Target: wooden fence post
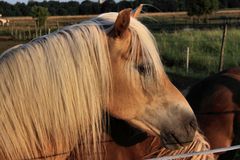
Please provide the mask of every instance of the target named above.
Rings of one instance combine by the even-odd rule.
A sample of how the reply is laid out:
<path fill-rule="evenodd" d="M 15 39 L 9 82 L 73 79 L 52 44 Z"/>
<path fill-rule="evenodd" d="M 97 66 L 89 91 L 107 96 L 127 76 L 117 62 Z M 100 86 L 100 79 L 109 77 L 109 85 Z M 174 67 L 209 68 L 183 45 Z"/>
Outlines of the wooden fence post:
<path fill-rule="evenodd" d="M 57 27 L 59 31 L 60 25 L 59 27 L 59 22 L 57 20 Z"/>
<path fill-rule="evenodd" d="M 220 55 L 219 66 L 218 71 L 222 71 L 224 63 L 224 49 L 226 41 L 227 29 L 227 22 L 224 27 L 224 29 L 222 39 L 221 50 Z"/>
<path fill-rule="evenodd" d="M 18 40 L 22 40 L 22 32 L 23 31 L 19 30 L 18 35 Z"/>
<path fill-rule="evenodd" d="M 38 30 L 37 21 L 35 19 L 35 38 L 39 37 L 38 36 Z"/>
<path fill-rule="evenodd" d="M 186 71 L 188 74 L 189 70 L 189 54 L 190 50 L 188 46 L 187 48 L 187 52 L 186 61 Z"/>
<path fill-rule="evenodd" d="M 13 37 L 14 33 L 14 29 L 13 29 L 15 25 L 15 21 L 11 26 L 11 34 Z"/>
<path fill-rule="evenodd" d="M 19 30 L 15 29 L 15 34 L 14 38 L 17 39 L 18 39 L 18 31 Z"/>
<path fill-rule="evenodd" d="M 28 39 L 32 39 L 30 27 L 28 27 Z"/>
<path fill-rule="evenodd" d="M 23 34 L 23 40 L 24 40 L 28 39 L 26 37 L 26 31 L 24 29 Z"/>

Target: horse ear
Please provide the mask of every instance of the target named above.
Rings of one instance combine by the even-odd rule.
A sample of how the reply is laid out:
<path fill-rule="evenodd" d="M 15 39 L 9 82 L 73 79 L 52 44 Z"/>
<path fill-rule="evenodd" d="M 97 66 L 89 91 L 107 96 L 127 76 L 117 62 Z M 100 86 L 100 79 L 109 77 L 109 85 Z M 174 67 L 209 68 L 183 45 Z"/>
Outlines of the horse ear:
<path fill-rule="evenodd" d="M 120 37 L 127 31 L 130 21 L 130 16 L 131 18 L 130 12 L 131 14 L 131 9 L 125 9 L 121 11 L 120 11 L 114 25 L 113 34 L 116 37 Z"/>
<path fill-rule="evenodd" d="M 143 4 L 140 4 L 138 7 L 131 12 L 131 16 L 135 18 L 137 18 L 140 14 L 142 10 Z"/>

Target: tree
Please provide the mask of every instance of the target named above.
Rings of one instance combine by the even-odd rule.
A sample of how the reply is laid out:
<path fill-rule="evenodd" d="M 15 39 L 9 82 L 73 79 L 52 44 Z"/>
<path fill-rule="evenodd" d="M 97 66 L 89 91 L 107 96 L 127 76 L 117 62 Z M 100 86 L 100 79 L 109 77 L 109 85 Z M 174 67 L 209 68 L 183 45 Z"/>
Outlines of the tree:
<path fill-rule="evenodd" d="M 218 9 L 219 4 L 218 0 L 186 0 L 186 9 L 188 13 L 189 16 L 193 16 L 195 15 L 199 17 L 203 15 L 206 16 L 212 13 Z"/>
<path fill-rule="evenodd" d="M 16 10 L 16 16 L 28 16 L 31 11 L 31 8 L 25 5 L 27 4 L 18 2 L 14 5 L 14 9 Z"/>
<path fill-rule="evenodd" d="M 79 10 L 80 14 L 92 14 L 93 12 L 93 3 L 95 3 L 89 0 L 84 0 L 80 5 Z"/>
<path fill-rule="evenodd" d="M 59 13 L 58 13 L 61 7 L 60 3 L 61 4 L 59 1 L 44 1 L 38 4 L 39 7 L 41 5 L 43 7 L 48 8 L 49 13 L 52 15 L 59 15 Z"/>
<path fill-rule="evenodd" d="M 103 13 L 116 11 L 116 8 L 117 6 L 114 0 L 106 0 L 102 3 L 101 8 L 101 12 Z"/>
<path fill-rule="evenodd" d="M 47 18 L 49 14 L 48 9 L 44 7 L 38 6 L 33 6 L 31 9 L 33 18 L 37 19 L 36 20 L 36 23 L 38 28 L 44 26 L 46 22 Z"/>
<path fill-rule="evenodd" d="M 126 8 L 133 8 L 132 3 L 133 2 L 127 1 L 121 1 L 117 3 L 117 11 L 120 11 Z"/>
<path fill-rule="evenodd" d="M 62 3 L 64 2 L 60 3 L 63 5 L 59 7 L 64 8 L 67 10 L 68 15 L 79 15 L 79 2 L 73 1 L 68 1 L 70 2 Z"/>
<path fill-rule="evenodd" d="M 2 16 L 16 16 L 14 6 L 4 1 L 0 1 L 0 9 L 1 13 L 0 14 L 2 14 Z"/>
<path fill-rule="evenodd" d="M 228 7 L 231 8 L 239 8 L 240 6 L 240 0 L 228 0 Z"/>
<path fill-rule="evenodd" d="M 224 8 L 228 8 L 228 1 L 230 0 L 219 0 L 219 8 L 222 8 L 220 9 Z"/>

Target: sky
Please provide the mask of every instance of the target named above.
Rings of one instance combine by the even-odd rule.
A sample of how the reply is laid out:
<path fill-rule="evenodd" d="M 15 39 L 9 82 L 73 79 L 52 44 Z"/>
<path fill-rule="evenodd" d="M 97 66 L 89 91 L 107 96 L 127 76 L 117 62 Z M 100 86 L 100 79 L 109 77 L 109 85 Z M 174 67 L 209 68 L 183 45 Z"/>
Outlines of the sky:
<path fill-rule="evenodd" d="M 27 0 L 2 0 L 5 1 L 9 3 L 14 4 L 17 2 L 22 2 L 26 3 L 29 1 Z M 70 0 L 57 0 L 60 2 L 65 2 Z M 80 2 L 84 0 L 75 0 L 73 1 L 77 1 Z M 34 1 L 39 1 L 40 2 L 44 0 L 36 0 Z M 98 1 L 96 0 L 90 0 L 93 1 Z"/>

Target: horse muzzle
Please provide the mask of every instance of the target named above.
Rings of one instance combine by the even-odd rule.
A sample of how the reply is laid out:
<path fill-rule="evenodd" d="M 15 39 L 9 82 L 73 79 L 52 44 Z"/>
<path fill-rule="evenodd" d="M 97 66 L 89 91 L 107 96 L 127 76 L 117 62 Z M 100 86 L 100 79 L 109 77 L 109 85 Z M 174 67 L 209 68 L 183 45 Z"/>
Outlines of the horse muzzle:
<path fill-rule="evenodd" d="M 188 123 L 181 126 L 174 126 L 176 127 L 175 129 L 171 127 L 169 128 L 168 126 L 166 129 L 162 129 L 162 131 L 160 135 L 161 142 L 164 147 L 168 149 L 178 149 L 182 147 L 184 147 L 190 144 L 193 140 L 194 139 L 197 127 L 197 122 L 195 118 Z"/>
<path fill-rule="evenodd" d="M 152 135 L 159 136 L 161 140 L 162 145 L 165 147 L 169 149 L 177 149 L 181 147 L 183 147 L 189 144 L 193 141 L 196 131 L 198 127 L 196 118 L 193 112 L 188 110 L 182 109 L 185 107 L 181 107 L 178 105 L 175 107 L 171 107 L 171 109 L 167 109 L 165 108 L 161 110 L 161 109 L 156 110 L 156 109 L 147 108 L 145 112 L 142 116 L 130 121 L 130 123 L 147 132 Z"/>

